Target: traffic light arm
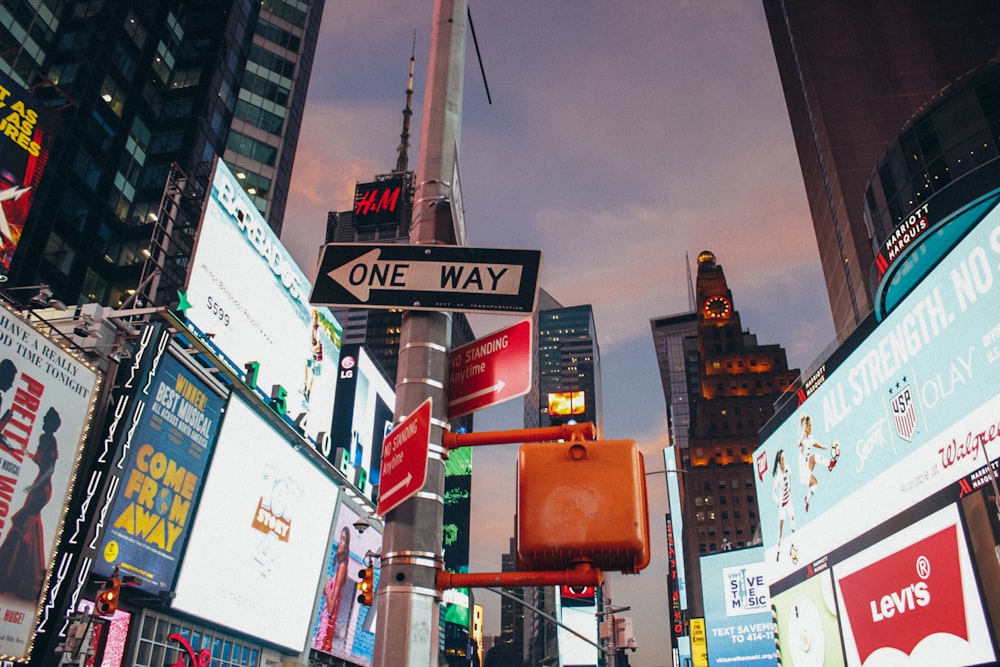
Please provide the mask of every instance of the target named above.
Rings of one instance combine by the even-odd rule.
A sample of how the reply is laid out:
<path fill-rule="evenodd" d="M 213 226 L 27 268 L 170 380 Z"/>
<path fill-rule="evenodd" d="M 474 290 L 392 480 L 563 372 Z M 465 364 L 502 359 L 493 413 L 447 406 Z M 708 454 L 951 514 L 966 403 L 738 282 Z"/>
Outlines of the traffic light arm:
<path fill-rule="evenodd" d="M 452 588 L 545 586 L 563 585 L 576 587 L 601 585 L 603 578 L 602 571 L 586 563 L 580 563 L 572 569 L 557 571 L 484 573 L 455 573 L 445 570 L 438 570 L 436 577 L 437 588 L 442 591 Z"/>
<path fill-rule="evenodd" d="M 442 438 L 444 448 L 450 451 L 461 447 L 565 440 L 571 440 L 575 437 L 585 440 L 595 440 L 597 433 L 596 427 L 593 422 L 585 422 L 576 424 L 564 424 L 555 426 L 529 429 L 519 429 L 473 433 L 456 433 L 449 431 L 444 432 Z"/>

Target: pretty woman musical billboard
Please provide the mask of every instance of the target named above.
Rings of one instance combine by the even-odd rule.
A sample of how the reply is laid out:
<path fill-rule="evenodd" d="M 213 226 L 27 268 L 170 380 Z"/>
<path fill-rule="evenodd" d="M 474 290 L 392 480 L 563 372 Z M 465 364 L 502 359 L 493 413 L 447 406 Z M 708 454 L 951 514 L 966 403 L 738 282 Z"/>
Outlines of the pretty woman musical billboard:
<path fill-rule="evenodd" d="M 56 545 L 64 523 L 68 499 L 90 423 L 89 418 L 97 392 L 99 376 L 94 369 L 33 328 L 17 314 L 5 307 L 0 308 L 0 658 L 19 660 L 29 658 L 40 607 L 40 599 L 49 584 Z"/>

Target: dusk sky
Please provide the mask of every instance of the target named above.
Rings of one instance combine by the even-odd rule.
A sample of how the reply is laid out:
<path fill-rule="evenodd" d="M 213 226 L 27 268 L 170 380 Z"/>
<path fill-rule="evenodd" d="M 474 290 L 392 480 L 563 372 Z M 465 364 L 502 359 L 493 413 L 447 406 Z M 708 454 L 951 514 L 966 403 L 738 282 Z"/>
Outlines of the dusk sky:
<path fill-rule="evenodd" d="M 645 454 L 647 471 L 663 470 L 662 449 L 667 443 L 666 416 L 649 319 L 689 310 L 686 253 L 692 270 L 698 252 L 711 249 L 724 269 L 744 326 L 763 344 L 782 344 L 793 367 L 806 370 L 835 338 L 799 168 L 760 0 L 469 1 L 492 101 L 490 105 L 469 35 L 460 159 L 469 246 L 542 250 L 541 285 L 565 306 L 593 305 L 602 364 L 605 438 L 636 440 Z M 354 185 L 395 167 L 413 36 L 416 32 L 416 68 L 409 168 L 417 167 L 433 0 L 413 2 L 327 0 L 285 221 L 284 243 L 312 278 L 328 212 L 351 209 Z M 613 605 L 630 605 L 639 648 L 630 658 L 633 667 L 668 665 L 668 646 L 664 517 L 667 507 L 663 476 L 648 476 L 653 562 L 639 575 L 609 577 Z M 497 571 L 514 529 L 516 445 L 476 449 L 474 459 L 471 572 Z M 476 414 L 476 431 L 521 428 L 522 402 L 518 400 Z M 482 590 L 476 600 L 486 607 L 486 634 L 499 633 L 499 596 Z M 516 318 L 474 317 L 477 337 L 514 323 Z"/>

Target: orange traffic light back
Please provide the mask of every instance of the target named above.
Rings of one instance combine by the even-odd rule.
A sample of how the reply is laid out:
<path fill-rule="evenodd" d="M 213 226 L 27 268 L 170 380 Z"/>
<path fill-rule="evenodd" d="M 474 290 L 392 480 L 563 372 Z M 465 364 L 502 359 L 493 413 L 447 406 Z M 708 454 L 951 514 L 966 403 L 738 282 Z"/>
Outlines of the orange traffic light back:
<path fill-rule="evenodd" d="M 586 441 L 575 437 L 565 442 L 523 444 L 519 450 L 517 524 L 518 567 L 521 571 L 562 570 L 583 562 L 602 570 L 635 573 L 647 566 L 650 556 L 648 512 L 643 462 L 635 440 Z"/>

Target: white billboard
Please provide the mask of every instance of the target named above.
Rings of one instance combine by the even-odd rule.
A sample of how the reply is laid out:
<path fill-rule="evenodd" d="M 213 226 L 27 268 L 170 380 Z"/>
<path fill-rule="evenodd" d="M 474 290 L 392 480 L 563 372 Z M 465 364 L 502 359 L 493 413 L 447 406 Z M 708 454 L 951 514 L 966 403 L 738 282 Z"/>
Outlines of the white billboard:
<path fill-rule="evenodd" d="M 305 646 L 318 585 L 324 565 L 339 488 L 242 400 L 233 395 L 226 409 L 215 451 L 176 586 L 172 607 L 269 642 L 301 652 Z"/>
<path fill-rule="evenodd" d="M 314 441 L 330 431 L 342 328 L 327 308 L 308 304 L 309 282 L 223 162 L 217 159 L 189 272 L 187 287 L 178 309 L 183 311 L 191 328 L 210 344 L 235 372 L 245 375 L 266 401 L 274 400 L 279 408 Z"/>

